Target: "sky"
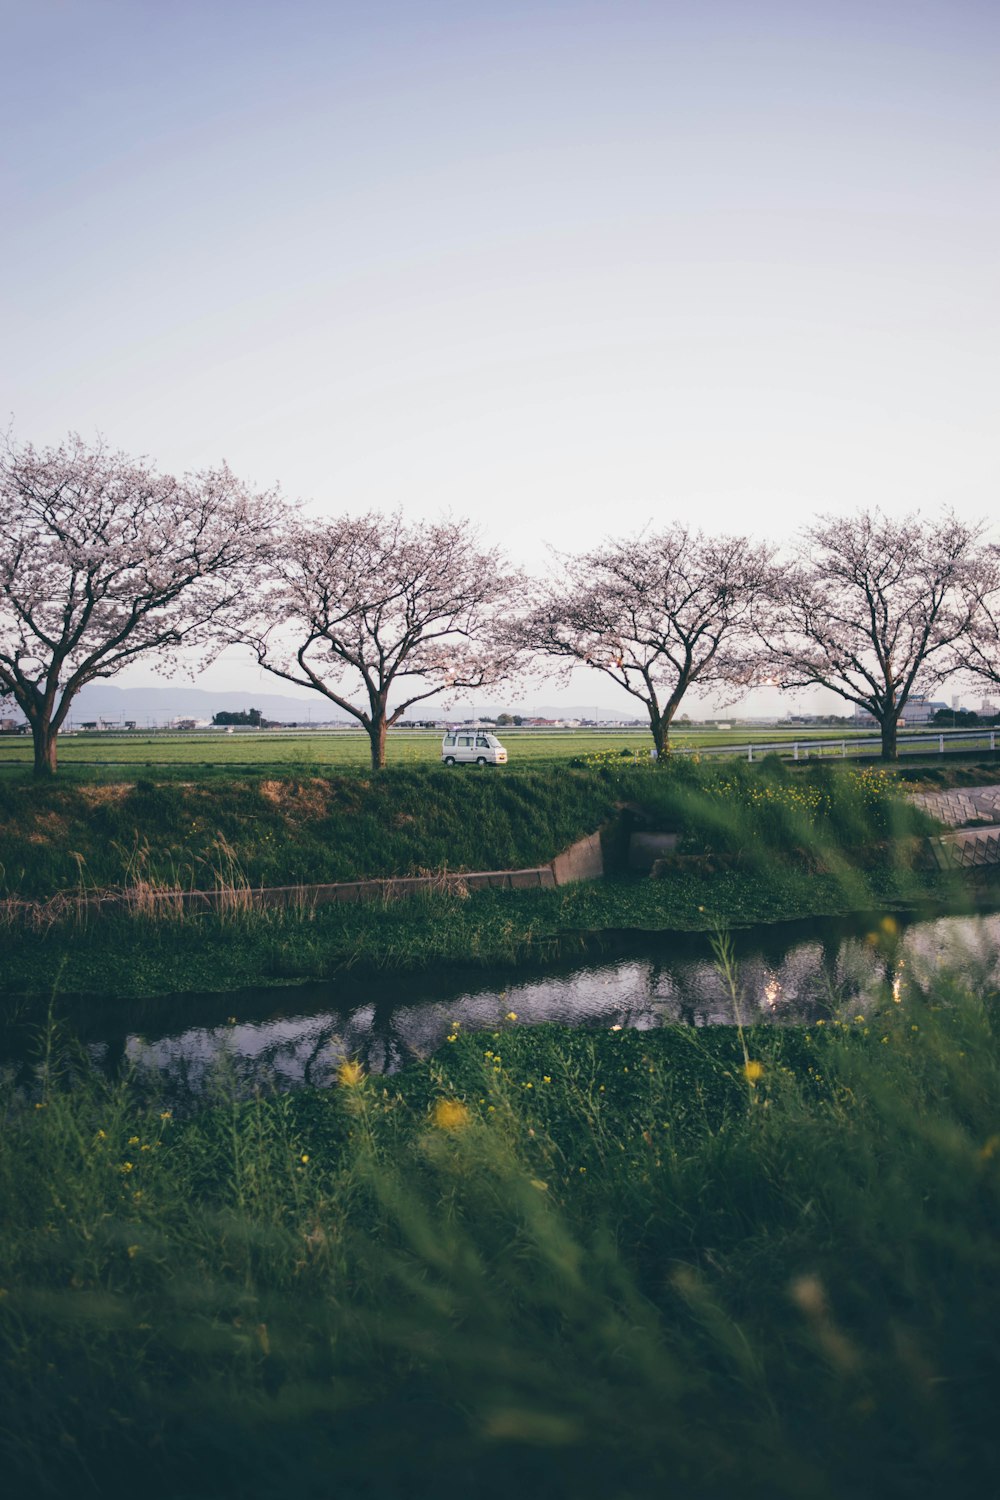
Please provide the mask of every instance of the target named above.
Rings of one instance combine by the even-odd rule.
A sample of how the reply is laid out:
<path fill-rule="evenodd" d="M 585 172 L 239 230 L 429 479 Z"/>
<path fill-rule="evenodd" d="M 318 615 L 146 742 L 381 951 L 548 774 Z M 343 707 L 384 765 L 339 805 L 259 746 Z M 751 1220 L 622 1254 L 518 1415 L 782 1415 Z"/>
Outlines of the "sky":
<path fill-rule="evenodd" d="M 410 518 L 468 514 L 523 567 L 544 568 L 548 546 L 569 551 L 671 521 L 785 541 L 815 515 L 877 505 L 892 514 L 951 505 L 964 517 L 992 514 L 1000 443 L 1000 194 L 998 188 L 1000 5 L 970 0 L 575 0 L 454 0 L 0 0 L 7 65 L 0 105 L 4 217 L 0 415 L 17 440 L 56 444 L 71 429 L 180 472 L 226 461 L 244 479 L 303 501 L 314 515 L 401 507 Z M 258 670 L 229 656 L 201 680 L 218 688 L 259 684 Z M 590 674 L 567 689 L 567 702 L 628 703 Z M 139 667 L 119 684 L 156 679 Z"/>

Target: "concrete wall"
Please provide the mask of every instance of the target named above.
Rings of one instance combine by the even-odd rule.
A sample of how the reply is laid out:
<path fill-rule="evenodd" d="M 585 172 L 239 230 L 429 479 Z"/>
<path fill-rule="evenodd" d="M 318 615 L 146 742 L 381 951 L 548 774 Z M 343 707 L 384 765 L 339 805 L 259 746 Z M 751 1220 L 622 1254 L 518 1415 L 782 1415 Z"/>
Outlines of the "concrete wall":
<path fill-rule="evenodd" d="M 123 909 L 196 911 L 200 910 L 271 909 L 297 906 L 311 908 L 331 904 L 397 900 L 423 892 L 451 892 L 465 894 L 472 890 L 552 888 L 556 883 L 551 865 L 516 870 L 479 872 L 423 877 L 406 877 L 298 886 L 205 890 L 143 891 L 138 897 L 128 892 L 68 899 L 67 904 L 83 912 L 109 912 Z"/>
<path fill-rule="evenodd" d="M 556 887 L 575 881 L 590 880 L 604 878 L 604 860 L 601 835 L 597 832 L 578 841 L 560 854 L 552 861 L 551 869 Z"/>
<path fill-rule="evenodd" d="M 83 914 L 133 910 L 149 912 L 266 909 L 300 906 L 310 908 L 331 904 L 397 900 L 420 893 L 465 893 L 486 889 L 549 889 L 575 881 L 601 878 L 605 872 L 600 833 L 594 833 L 574 843 L 549 864 L 521 869 L 378 879 L 310 885 L 256 888 L 241 887 L 213 890 L 126 891 L 82 896 L 68 895 L 49 903 L 5 902 L 6 909 L 28 919 L 44 906 Z"/>

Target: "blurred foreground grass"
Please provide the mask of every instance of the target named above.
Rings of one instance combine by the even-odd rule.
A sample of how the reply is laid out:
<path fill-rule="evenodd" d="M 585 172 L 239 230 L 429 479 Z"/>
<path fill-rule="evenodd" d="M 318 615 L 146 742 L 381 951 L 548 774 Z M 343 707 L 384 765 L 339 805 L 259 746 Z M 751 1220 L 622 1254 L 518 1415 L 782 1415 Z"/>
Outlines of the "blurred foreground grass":
<path fill-rule="evenodd" d="M 732 1497 L 983 1496 L 996 1491 L 1000 1248 L 1000 1071 L 995 996 L 973 972 L 910 984 L 902 1004 L 883 994 L 810 1030 L 601 1032 L 519 1027 L 450 1038 L 436 1058 L 387 1080 L 344 1065 L 338 1089 L 241 1102 L 227 1094 L 186 1122 L 96 1078 L 49 1032 L 34 1100 L 6 1096 L 0 1154 L 0 1444 L 13 1495 L 374 1496 Z"/>

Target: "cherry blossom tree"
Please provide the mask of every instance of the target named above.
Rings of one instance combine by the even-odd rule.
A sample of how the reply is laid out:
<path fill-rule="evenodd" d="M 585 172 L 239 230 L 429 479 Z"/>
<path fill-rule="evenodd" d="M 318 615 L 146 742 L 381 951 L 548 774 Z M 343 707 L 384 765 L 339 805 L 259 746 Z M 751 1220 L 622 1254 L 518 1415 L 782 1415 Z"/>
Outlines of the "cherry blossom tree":
<path fill-rule="evenodd" d="M 806 530 L 791 562 L 777 577 L 769 617 L 758 622 L 772 673 L 782 688 L 824 687 L 871 714 L 880 727 L 882 760 L 896 760 L 898 723 L 913 692 L 926 691 L 955 669 L 957 648 L 968 639 L 981 607 L 981 526 L 964 524 L 949 512 L 936 522 L 913 515 L 896 521 L 875 510 L 844 517 L 824 516 Z"/>
<path fill-rule="evenodd" d="M 155 472 L 146 461 L 109 451 L 102 440 L 89 445 L 74 434 L 56 449 L 8 445 L 0 457 L 0 693 L 11 696 L 28 720 L 33 737 L 35 775 L 53 775 L 57 762 L 57 735 L 79 690 L 94 679 L 111 677 L 142 655 L 166 665 L 179 647 L 212 648 L 221 621 L 244 595 L 248 568 L 258 561 L 277 518 L 276 497 L 252 494 L 225 466 L 178 479 Z"/>
<path fill-rule="evenodd" d="M 561 661 L 567 669 L 581 663 L 607 676 L 645 706 L 657 758 L 668 752 L 670 726 L 686 692 L 692 687 L 739 689 L 753 681 L 755 639 L 750 628 L 752 608 L 760 601 L 768 579 L 771 551 L 742 536 L 709 537 L 678 523 L 661 533 L 643 533 L 624 541 L 611 540 L 579 557 L 559 557 L 559 574 L 546 585 L 521 629 L 524 643 L 545 658 Z"/>
<path fill-rule="evenodd" d="M 984 550 L 980 562 L 965 590 L 972 603 L 972 622 L 968 634 L 956 644 L 955 665 L 968 676 L 1000 688 L 1000 545 L 991 542 Z"/>
<path fill-rule="evenodd" d="M 508 675 L 514 655 L 502 641 L 511 599 L 518 581 L 495 549 L 483 550 L 469 522 L 445 520 L 429 525 L 408 525 L 399 514 L 370 513 L 322 524 L 300 524 L 290 528 L 272 563 L 273 581 L 260 600 L 256 628 L 244 630 L 240 638 L 251 645 L 261 665 L 276 676 L 318 692 L 358 722 L 369 736 L 372 769 L 384 767 L 387 732 L 414 704 L 436 696 L 484 688 Z"/>

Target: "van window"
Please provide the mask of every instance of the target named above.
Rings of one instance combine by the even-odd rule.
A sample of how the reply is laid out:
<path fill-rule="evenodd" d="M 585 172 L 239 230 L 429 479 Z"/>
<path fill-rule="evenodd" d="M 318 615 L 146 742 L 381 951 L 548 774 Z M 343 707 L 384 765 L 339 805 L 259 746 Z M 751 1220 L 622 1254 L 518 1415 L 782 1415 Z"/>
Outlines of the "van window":
<path fill-rule="evenodd" d="M 484 735 L 479 735 L 476 739 L 476 748 L 490 748 L 490 743 L 488 737 Z"/>
<path fill-rule="evenodd" d="M 458 745 L 463 748 L 468 748 L 472 746 L 472 738 L 469 736 L 463 736 L 458 739 Z"/>

